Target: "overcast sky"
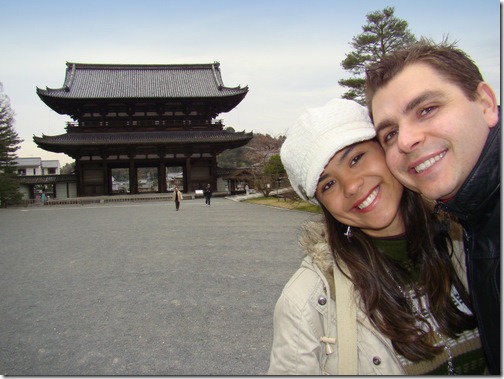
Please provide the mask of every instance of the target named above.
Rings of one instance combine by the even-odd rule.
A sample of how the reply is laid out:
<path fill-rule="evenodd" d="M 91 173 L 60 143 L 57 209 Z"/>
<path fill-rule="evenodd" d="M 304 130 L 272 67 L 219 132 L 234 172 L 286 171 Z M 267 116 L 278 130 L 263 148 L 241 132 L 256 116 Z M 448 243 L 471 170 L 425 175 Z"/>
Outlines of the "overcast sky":
<path fill-rule="evenodd" d="M 44 151 L 34 144 L 33 136 L 63 134 L 68 116 L 59 115 L 44 104 L 36 94 L 36 88 L 61 88 L 64 82 L 66 62 L 87 63 L 138 63 L 143 64 L 204 63 L 220 62 L 224 84 L 229 87 L 249 86 L 249 93 L 235 109 L 219 116 L 225 124 L 239 131 L 266 133 L 275 136 L 283 134 L 306 108 L 322 105 L 346 91 L 337 84 L 339 79 L 351 77 L 341 66 L 341 62 L 352 49 L 349 44 L 353 37 L 361 33 L 368 13 L 393 5 L 396 17 L 407 21 L 411 32 L 418 38 L 424 36 L 439 42 L 446 34 L 476 61 L 485 79 L 493 88 L 500 100 L 500 22 L 501 8 L 498 0 L 284 0 L 83 0 L 0 0 L 2 16 L 1 30 L 3 34 L 0 64 L 0 80 L 16 114 L 15 128 L 23 142 L 17 154 L 21 157 L 41 157 L 45 159 L 59 159 L 62 165 L 73 161 L 69 156 Z"/>

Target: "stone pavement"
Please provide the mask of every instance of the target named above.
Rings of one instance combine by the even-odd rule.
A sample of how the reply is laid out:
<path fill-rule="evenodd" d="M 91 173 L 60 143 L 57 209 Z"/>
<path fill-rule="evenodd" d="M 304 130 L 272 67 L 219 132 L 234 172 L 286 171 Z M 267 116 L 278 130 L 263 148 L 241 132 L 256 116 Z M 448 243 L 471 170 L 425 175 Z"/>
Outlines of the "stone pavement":
<path fill-rule="evenodd" d="M 321 217 L 312 214 L 238 202 L 223 198 L 213 198 L 211 207 L 205 206 L 204 199 L 184 200 L 178 213 L 172 201 L 0 209 L 0 374 L 24 376 L 122 375 L 261 375 L 267 373 L 272 337 L 272 320 L 274 305 L 285 283 L 299 266 L 302 254 L 297 242 L 298 227 L 303 221 Z"/>

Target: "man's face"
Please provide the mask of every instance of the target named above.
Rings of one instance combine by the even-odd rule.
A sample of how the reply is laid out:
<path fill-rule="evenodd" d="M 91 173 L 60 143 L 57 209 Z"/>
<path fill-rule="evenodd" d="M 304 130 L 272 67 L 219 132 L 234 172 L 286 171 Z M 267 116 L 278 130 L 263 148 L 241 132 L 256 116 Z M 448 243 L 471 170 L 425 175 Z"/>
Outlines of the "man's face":
<path fill-rule="evenodd" d="M 372 111 L 374 123 L 377 130 L 377 137 L 385 151 L 388 166 L 397 179 L 407 187 L 422 194 L 429 199 L 448 199 L 456 194 L 475 165 L 486 141 L 489 131 L 498 122 L 498 114 L 495 96 L 487 83 L 479 83 L 476 101 L 469 100 L 458 86 L 450 82 L 425 63 L 416 63 L 405 67 L 400 73 L 385 86 L 377 91 L 372 101 Z"/>

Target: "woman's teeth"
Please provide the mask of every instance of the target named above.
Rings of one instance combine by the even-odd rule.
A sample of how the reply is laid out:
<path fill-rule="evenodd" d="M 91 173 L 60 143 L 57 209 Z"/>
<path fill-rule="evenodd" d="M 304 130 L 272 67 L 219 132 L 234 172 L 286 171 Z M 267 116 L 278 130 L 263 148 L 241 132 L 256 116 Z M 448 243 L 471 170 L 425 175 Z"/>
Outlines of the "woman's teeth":
<path fill-rule="evenodd" d="M 360 210 L 364 209 L 370 205 L 376 198 L 378 194 L 378 188 L 375 188 L 375 189 L 362 203 L 358 205 L 358 207 Z"/>

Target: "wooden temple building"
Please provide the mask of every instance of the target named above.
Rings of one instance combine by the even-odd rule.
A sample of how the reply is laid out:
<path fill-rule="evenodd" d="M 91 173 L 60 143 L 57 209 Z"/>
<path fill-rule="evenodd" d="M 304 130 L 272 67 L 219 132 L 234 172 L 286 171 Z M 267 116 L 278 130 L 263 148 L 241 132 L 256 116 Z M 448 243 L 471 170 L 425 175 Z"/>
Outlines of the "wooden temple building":
<path fill-rule="evenodd" d="M 59 114 L 69 115 L 74 122 L 67 123 L 65 135 L 33 137 L 35 143 L 44 150 L 66 154 L 76 160 L 77 196 L 112 195 L 113 169 L 127 169 L 129 173 L 129 194 L 139 193 L 138 169 L 149 168 L 157 173 L 157 192 L 167 192 L 167 174 L 169 167 L 179 167 L 183 173 L 182 186 L 185 193 L 204 188 L 209 182 L 215 190 L 217 177 L 217 156 L 225 150 L 243 146 L 253 137 L 252 133 L 228 131 L 217 117 L 221 113 L 230 111 L 242 101 L 248 92 L 248 87 L 226 87 L 223 83 L 219 62 L 208 64 L 143 65 L 121 64 L 97 64 L 67 63 L 65 80 L 62 88 L 37 89 L 37 94 L 46 105 Z"/>

